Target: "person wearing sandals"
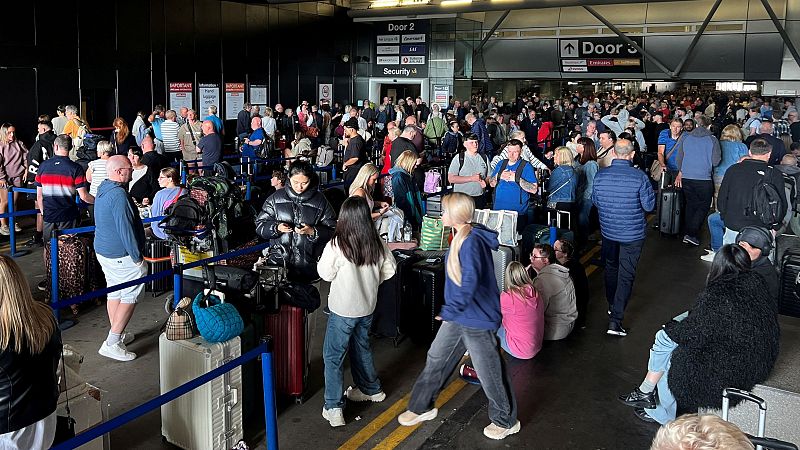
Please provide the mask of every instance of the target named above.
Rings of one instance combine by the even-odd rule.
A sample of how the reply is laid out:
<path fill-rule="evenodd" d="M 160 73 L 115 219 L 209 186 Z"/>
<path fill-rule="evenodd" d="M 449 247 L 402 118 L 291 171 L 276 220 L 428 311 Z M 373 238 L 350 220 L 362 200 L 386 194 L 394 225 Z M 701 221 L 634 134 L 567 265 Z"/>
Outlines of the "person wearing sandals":
<path fill-rule="evenodd" d="M 497 344 L 496 331 L 501 323 L 502 316 L 491 251 L 498 248 L 497 233 L 480 226 L 470 224 L 474 211 L 474 203 L 471 197 L 462 193 L 453 193 L 443 198 L 443 221 L 445 225 L 454 227 L 457 232 L 445 257 L 446 276 L 445 283 L 445 303 L 436 319 L 443 322 L 428 352 L 425 367 L 414 384 L 407 411 L 398 416 L 398 422 L 404 426 L 413 426 L 436 418 L 439 410 L 433 406 L 437 396 L 456 367 L 465 351 L 469 352 L 480 379 L 483 390 L 489 400 L 489 414 L 491 422 L 484 430 L 484 435 L 497 441 L 520 431 L 520 423 L 517 419 L 517 408 L 509 377 Z"/>
<path fill-rule="evenodd" d="M 395 259 L 385 242 L 381 239 L 372 223 L 370 207 L 364 197 L 353 196 L 344 201 L 332 239 L 327 243 L 317 264 L 317 270 L 321 278 L 331 283 L 328 305 L 330 312 L 323 348 L 325 387 L 325 399 L 322 415 L 333 427 L 345 426 L 343 411 L 345 404 L 342 394 L 344 361 L 345 356 L 349 353 L 353 378 L 356 386 L 347 389 L 344 396 L 349 400 L 359 402 L 364 401 L 381 402 L 386 398 L 373 363 L 369 340 L 369 334 L 376 305 L 379 285 L 394 275 L 396 268 Z"/>

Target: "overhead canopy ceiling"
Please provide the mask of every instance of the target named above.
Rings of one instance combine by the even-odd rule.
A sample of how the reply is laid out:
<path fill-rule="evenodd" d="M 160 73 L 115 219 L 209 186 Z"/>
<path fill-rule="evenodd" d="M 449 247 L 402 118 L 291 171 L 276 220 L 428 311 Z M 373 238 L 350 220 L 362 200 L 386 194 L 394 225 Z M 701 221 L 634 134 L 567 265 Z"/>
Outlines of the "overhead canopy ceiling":
<path fill-rule="evenodd" d="M 447 0 L 398 0 L 401 6 L 381 7 L 370 7 L 375 0 L 350 0 L 348 15 L 353 18 L 376 18 L 417 16 L 462 13 L 527 9 L 534 9 L 579 6 L 633 4 L 644 3 L 640 0 L 463 0 L 459 1 Z M 651 0 L 650 3 L 658 2 L 677 1 L 672 0 Z M 678 1 L 689 1 L 691 0 L 676 0 Z"/>

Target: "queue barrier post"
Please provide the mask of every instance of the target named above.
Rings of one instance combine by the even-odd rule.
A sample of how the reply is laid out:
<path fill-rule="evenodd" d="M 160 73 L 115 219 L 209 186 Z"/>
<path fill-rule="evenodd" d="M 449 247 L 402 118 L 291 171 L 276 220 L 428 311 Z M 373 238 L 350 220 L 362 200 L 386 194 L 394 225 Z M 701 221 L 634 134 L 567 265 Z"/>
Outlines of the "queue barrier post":
<path fill-rule="evenodd" d="M 186 185 L 187 179 L 187 170 L 185 166 L 185 164 L 183 160 L 179 160 L 179 168 L 181 179 L 181 185 Z"/>
<path fill-rule="evenodd" d="M 51 304 L 56 305 L 59 300 L 59 291 L 58 287 L 59 283 L 58 276 L 58 231 L 53 229 L 50 239 L 50 260 L 51 268 L 50 272 L 51 278 Z M 59 308 L 52 308 L 57 321 L 59 321 L 60 317 Z"/>
<path fill-rule="evenodd" d="M 15 230 L 16 226 L 14 204 L 13 198 L 14 196 L 13 186 L 8 186 L 7 191 L 7 210 L 10 215 L 8 219 L 9 223 L 9 235 L 10 253 L 12 257 L 16 257 L 16 241 Z"/>
<path fill-rule="evenodd" d="M 183 267 L 183 263 L 177 263 L 174 270 L 173 279 L 173 298 L 174 304 L 178 303 L 182 297 L 182 281 Z"/>
<path fill-rule="evenodd" d="M 266 435 L 265 437 L 267 449 L 272 450 L 278 450 L 277 410 L 274 385 L 274 379 L 271 347 L 271 336 L 263 337 L 261 341 L 265 349 L 261 356 L 262 370 L 262 376 L 264 399 L 265 427 Z"/>

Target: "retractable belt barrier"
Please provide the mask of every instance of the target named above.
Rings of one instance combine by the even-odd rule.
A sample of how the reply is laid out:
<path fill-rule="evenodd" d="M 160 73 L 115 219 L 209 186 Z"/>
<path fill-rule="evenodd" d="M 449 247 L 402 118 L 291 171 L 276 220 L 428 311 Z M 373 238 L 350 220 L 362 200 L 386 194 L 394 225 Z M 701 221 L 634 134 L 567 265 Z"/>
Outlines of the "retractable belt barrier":
<path fill-rule="evenodd" d="M 263 339 L 259 346 L 207 373 L 187 382 L 182 385 L 129 410 L 105 422 L 96 425 L 78 434 L 74 437 L 53 447 L 52 450 L 70 450 L 85 444 L 130 422 L 197 388 L 219 377 L 244 364 L 261 357 L 262 378 L 264 397 L 264 409 L 266 429 L 266 441 L 268 450 L 278 450 L 277 417 L 272 366 L 272 355 L 270 347 L 270 337 Z"/>

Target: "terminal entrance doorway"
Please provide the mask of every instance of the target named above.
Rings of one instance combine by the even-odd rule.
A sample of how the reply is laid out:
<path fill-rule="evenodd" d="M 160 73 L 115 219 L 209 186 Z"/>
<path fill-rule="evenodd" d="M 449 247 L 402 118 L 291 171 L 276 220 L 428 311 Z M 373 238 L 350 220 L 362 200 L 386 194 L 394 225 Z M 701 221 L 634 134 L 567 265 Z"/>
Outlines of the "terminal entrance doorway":
<path fill-rule="evenodd" d="M 380 84 L 380 98 L 389 97 L 392 101 L 393 104 L 397 104 L 397 100 L 411 97 L 415 99 L 419 96 L 421 96 L 421 84 Z"/>

